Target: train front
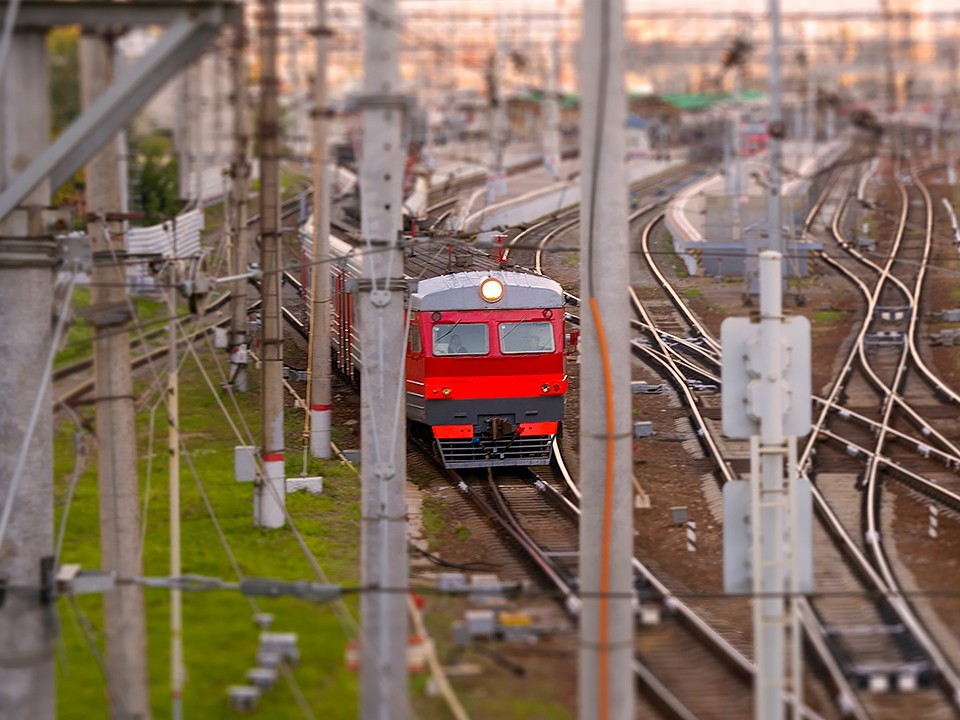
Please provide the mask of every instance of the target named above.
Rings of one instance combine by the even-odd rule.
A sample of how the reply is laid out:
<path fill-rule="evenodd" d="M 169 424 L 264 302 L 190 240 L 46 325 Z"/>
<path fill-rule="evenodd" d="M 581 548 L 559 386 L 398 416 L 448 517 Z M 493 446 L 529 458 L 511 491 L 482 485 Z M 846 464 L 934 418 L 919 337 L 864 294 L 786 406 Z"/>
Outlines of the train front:
<path fill-rule="evenodd" d="M 417 291 L 410 296 L 411 330 L 407 348 L 407 413 L 415 428 L 430 438 L 447 468 L 548 464 L 564 411 L 564 397 L 568 383 L 564 365 L 565 338 L 562 288 L 555 282 L 540 276 L 509 271 L 456 273 L 419 281 Z"/>

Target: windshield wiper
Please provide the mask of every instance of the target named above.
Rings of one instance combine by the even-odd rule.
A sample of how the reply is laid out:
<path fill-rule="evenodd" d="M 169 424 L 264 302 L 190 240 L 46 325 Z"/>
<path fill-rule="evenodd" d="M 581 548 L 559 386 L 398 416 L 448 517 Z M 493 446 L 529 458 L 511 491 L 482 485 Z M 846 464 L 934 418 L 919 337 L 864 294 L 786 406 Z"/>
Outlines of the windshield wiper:
<path fill-rule="evenodd" d="M 461 320 L 459 318 L 450 328 L 450 329 L 441 336 L 437 337 L 435 341 L 439 341 L 442 340 L 452 333 L 456 327 L 460 324 Z"/>

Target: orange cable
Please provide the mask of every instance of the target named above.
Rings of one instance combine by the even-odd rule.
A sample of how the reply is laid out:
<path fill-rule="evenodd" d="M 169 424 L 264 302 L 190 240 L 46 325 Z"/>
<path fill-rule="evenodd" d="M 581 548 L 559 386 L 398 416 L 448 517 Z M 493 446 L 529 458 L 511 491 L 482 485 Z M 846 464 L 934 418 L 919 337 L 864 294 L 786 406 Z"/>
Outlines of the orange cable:
<path fill-rule="evenodd" d="M 615 428 L 612 377 L 610 361 L 604 328 L 595 297 L 589 298 L 591 312 L 596 328 L 603 369 L 607 432 L 606 442 L 607 456 L 605 477 L 601 567 L 600 582 L 599 634 L 598 683 L 601 689 L 599 695 L 599 720 L 609 719 L 609 651 L 608 645 L 610 563 L 611 529 L 614 471 L 614 432 Z"/>

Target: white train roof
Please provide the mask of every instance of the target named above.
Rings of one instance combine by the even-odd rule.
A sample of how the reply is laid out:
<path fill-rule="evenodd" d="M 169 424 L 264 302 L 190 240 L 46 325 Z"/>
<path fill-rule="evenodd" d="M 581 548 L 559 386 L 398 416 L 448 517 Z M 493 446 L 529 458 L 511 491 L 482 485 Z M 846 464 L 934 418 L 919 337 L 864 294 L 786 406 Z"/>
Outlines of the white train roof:
<path fill-rule="evenodd" d="M 564 304 L 562 289 L 558 283 L 545 277 L 533 274 L 499 270 L 490 272 L 472 271 L 443 275 L 419 281 L 417 289 L 410 297 L 410 308 L 418 311 L 449 310 L 476 310 L 542 308 L 557 308 Z M 504 285 L 503 297 L 495 302 L 487 302 L 480 296 L 480 284 L 488 278 L 495 278 Z"/>

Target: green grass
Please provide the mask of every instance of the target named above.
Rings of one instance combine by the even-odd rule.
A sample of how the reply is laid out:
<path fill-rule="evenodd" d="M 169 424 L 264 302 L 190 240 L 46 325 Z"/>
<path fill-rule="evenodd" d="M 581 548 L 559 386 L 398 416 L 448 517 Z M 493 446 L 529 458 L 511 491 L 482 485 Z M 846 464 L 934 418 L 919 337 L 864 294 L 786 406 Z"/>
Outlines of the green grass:
<path fill-rule="evenodd" d="M 289 529 L 271 531 L 252 528 L 252 486 L 233 481 L 233 435 L 194 364 L 188 360 L 181 381 L 181 425 L 196 468 L 244 575 L 316 580 Z M 258 631 L 251 622 L 252 610 L 247 600 L 236 592 L 185 593 L 183 597 L 187 680 L 184 696 L 185 717 L 203 718 L 234 717 L 226 702 L 226 686 L 245 683 L 245 671 L 255 666 Z M 302 662 L 294 674 L 318 718 L 356 718 L 357 679 L 343 664 L 346 635 L 330 606 L 293 599 L 259 599 L 260 609 L 276 616 L 272 630 L 299 632 Z M 302 493 L 287 496 L 288 509 L 330 581 L 357 584 L 359 557 L 359 482 L 354 473 L 337 463 L 311 460 L 307 471 L 325 476 L 324 494 L 318 498 Z M 145 576 L 161 576 L 169 574 L 168 536 L 169 526 L 165 412 L 160 408 L 155 417 L 153 445 L 149 443 L 149 416 L 140 412 L 136 423 L 142 496 L 149 495 L 146 542 L 143 553 Z M 58 717 L 62 720 L 107 717 L 104 681 L 65 600 L 58 604 L 63 626 L 63 662 L 58 663 Z M 236 579 L 202 501 L 187 462 L 181 465 L 183 572 Z M 82 475 L 71 507 L 62 560 L 94 568 L 99 566 L 98 498 L 94 460 Z M 169 591 L 149 588 L 146 593 L 151 704 L 154 717 L 169 717 Z M 73 461 L 72 426 L 64 422 L 56 430 L 55 471 L 57 510 L 61 514 Z M 277 687 L 265 694 L 252 718 L 302 718 L 286 684 L 280 679 Z M 99 596 L 79 596 L 79 604 L 98 630 L 102 627 L 102 604 Z M 254 391 L 240 400 L 246 422 L 257 438 L 259 423 Z M 298 474 L 302 465 L 299 453 L 291 452 L 288 473 Z M 288 412 L 288 425 L 301 427 L 302 412 Z M 154 463 L 148 493 L 145 485 L 148 454 Z M 358 616 L 354 598 L 349 603 Z"/>
<path fill-rule="evenodd" d="M 60 368 L 90 357 L 93 353 L 93 324 L 77 313 L 69 328 L 66 342 L 63 348 L 55 357 L 54 368 Z M 136 312 L 136 323 L 142 327 L 144 332 L 157 328 L 167 316 L 166 301 L 136 297 L 133 301 Z M 91 305 L 91 292 L 89 288 L 77 288 L 74 294 L 74 310 L 78 311 L 87 308 Z M 137 339 L 138 332 L 131 330 L 131 339 Z M 181 302 L 179 312 L 184 315 L 186 308 Z"/>
<path fill-rule="evenodd" d="M 816 312 L 815 312 L 812 319 L 814 323 L 829 324 L 834 324 L 842 318 L 845 313 L 841 310 L 821 310 Z"/>
<path fill-rule="evenodd" d="M 580 257 L 579 252 L 571 251 L 571 252 L 563 254 L 561 261 L 566 267 L 579 267 L 580 263 Z"/>
<path fill-rule="evenodd" d="M 684 297 L 692 299 L 701 297 L 701 293 L 700 289 L 696 288 L 689 288 L 683 291 L 683 295 Z"/>
<path fill-rule="evenodd" d="M 281 195 L 284 200 L 289 199 L 298 195 L 304 191 L 306 185 L 311 184 L 311 178 L 308 172 L 293 169 L 283 163 L 280 168 L 279 178 L 281 189 Z"/>
<path fill-rule="evenodd" d="M 428 538 L 432 538 L 431 543 L 431 547 L 435 547 L 436 542 L 445 535 L 447 525 L 443 507 L 443 502 L 437 498 L 429 497 L 425 497 L 422 506 L 422 523 L 424 531 Z"/>

